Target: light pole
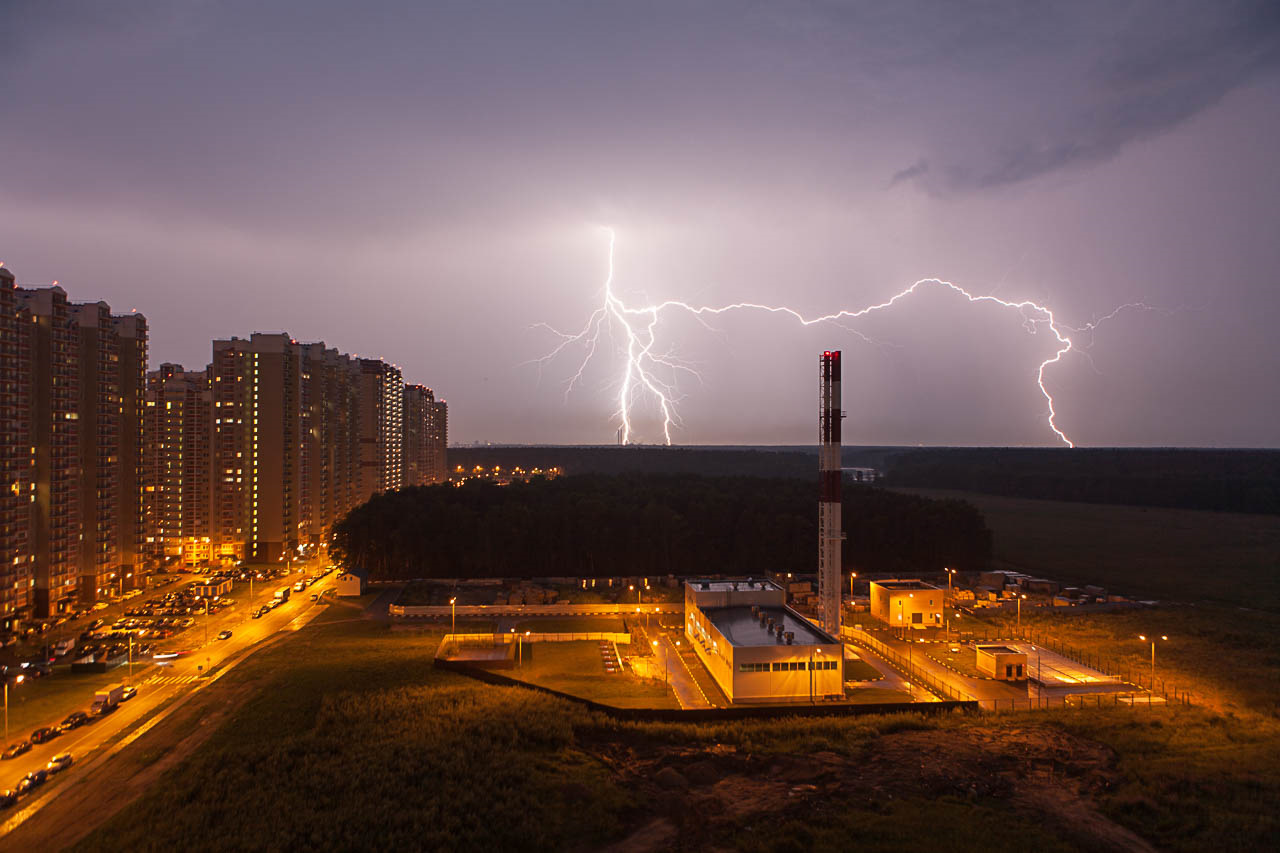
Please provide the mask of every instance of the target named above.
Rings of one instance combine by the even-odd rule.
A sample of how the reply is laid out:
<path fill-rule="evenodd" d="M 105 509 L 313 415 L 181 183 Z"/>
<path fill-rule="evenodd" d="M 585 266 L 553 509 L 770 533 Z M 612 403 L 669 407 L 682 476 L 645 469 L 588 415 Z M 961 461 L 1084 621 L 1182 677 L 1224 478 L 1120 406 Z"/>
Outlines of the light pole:
<path fill-rule="evenodd" d="M 1020 594 L 1020 596 L 1015 599 L 1017 606 L 1017 630 L 1020 635 L 1020 619 L 1021 601 L 1026 598 L 1026 594 Z"/>
<path fill-rule="evenodd" d="M 850 595 L 851 603 L 854 595 L 854 581 L 857 576 L 857 572 L 851 572 L 850 577 Z"/>
<path fill-rule="evenodd" d="M 1155 650 L 1157 638 L 1154 634 L 1149 639 L 1144 635 L 1139 635 L 1139 639 L 1150 643 L 1151 647 L 1151 673 L 1150 690 L 1153 695 L 1154 693 L 1155 656 Z M 1168 636 L 1162 635 L 1158 639 L 1164 642 L 1168 640 Z"/>
<path fill-rule="evenodd" d="M 948 587 L 947 594 L 949 599 L 953 597 L 952 580 L 956 573 L 955 569 L 948 568 L 944 567 L 944 570 L 947 574 Z"/>
<path fill-rule="evenodd" d="M 669 654 L 664 647 L 663 651 L 664 667 L 664 684 L 669 685 Z M 655 649 L 659 647 L 658 640 L 652 640 L 651 642 Z"/>
<path fill-rule="evenodd" d="M 5 677 L 4 684 L 4 725 L 5 727 L 4 740 L 6 744 L 9 738 L 8 715 L 8 698 L 9 682 L 7 677 Z M 24 681 L 25 676 L 20 674 L 16 676 L 14 681 L 15 685 L 20 684 Z"/>
<path fill-rule="evenodd" d="M 899 622 L 902 639 L 905 639 L 905 625 L 903 616 L 904 610 L 903 605 L 903 601 L 900 597 L 898 600 L 899 608 Z"/>
<path fill-rule="evenodd" d="M 522 644 L 524 637 L 528 637 L 531 631 L 526 630 L 523 635 L 518 636 L 518 668 L 522 668 Z"/>
<path fill-rule="evenodd" d="M 456 633 L 456 603 L 457 599 L 456 596 L 450 599 L 451 611 L 451 633 Z"/>

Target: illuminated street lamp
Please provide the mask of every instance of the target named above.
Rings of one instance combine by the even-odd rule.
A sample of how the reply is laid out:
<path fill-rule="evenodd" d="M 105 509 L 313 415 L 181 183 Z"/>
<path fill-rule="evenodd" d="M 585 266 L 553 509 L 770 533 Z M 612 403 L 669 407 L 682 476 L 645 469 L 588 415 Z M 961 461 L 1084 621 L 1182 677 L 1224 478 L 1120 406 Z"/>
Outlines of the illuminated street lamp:
<path fill-rule="evenodd" d="M 4 740 L 7 744 L 9 738 L 8 715 L 8 698 L 9 682 L 7 676 L 4 681 Z M 20 674 L 15 677 L 14 681 L 15 685 L 20 684 L 25 680 L 25 676 Z"/>
<path fill-rule="evenodd" d="M 821 649 L 811 649 L 809 660 L 809 677 L 810 697 L 811 705 L 816 704 L 815 697 L 814 668 L 814 657 L 823 653 Z"/>
<path fill-rule="evenodd" d="M 451 611 L 451 633 L 456 633 L 456 603 L 457 599 L 456 596 L 450 599 Z"/>
<path fill-rule="evenodd" d="M 664 684 L 669 685 L 669 653 L 664 649 L 663 657 L 664 661 Z M 655 649 L 658 647 L 658 640 L 652 640 L 651 642 Z"/>
<path fill-rule="evenodd" d="M 639 604 L 641 601 L 641 591 L 636 589 L 635 585 L 629 585 L 629 591 L 637 591 L 637 603 Z"/>
<path fill-rule="evenodd" d="M 1020 633 L 1020 619 L 1021 601 L 1027 597 L 1026 594 L 1020 594 L 1020 596 L 1015 599 L 1017 606 L 1017 629 Z"/>
<path fill-rule="evenodd" d="M 1139 639 L 1145 642 L 1149 642 L 1151 647 L 1151 676 L 1150 689 L 1153 694 L 1155 681 L 1154 675 L 1155 671 L 1155 652 L 1157 637 L 1153 635 L 1149 638 L 1144 635 L 1139 635 Z M 1162 634 L 1158 639 L 1161 641 L 1167 641 L 1168 637 Z"/>
<path fill-rule="evenodd" d="M 518 668 L 522 668 L 522 647 L 523 639 L 531 634 L 527 629 L 522 636 L 518 636 Z"/>
<path fill-rule="evenodd" d="M 857 572 L 851 572 L 850 577 L 850 597 L 852 601 L 854 594 L 854 580 L 857 576 Z"/>
<path fill-rule="evenodd" d="M 948 588 L 947 592 L 948 598 L 952 598 L 952 581 L 957 570 L 944 567 L 944 570 L 947 574 Z"/>

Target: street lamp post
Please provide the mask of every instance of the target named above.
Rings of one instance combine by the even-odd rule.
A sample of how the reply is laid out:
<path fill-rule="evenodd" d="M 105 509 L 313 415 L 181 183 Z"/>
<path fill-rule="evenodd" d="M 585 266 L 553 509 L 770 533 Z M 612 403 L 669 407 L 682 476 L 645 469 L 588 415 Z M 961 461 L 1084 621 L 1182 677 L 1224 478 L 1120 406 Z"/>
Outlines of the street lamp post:
<path fill-rule="evenodd" d="M 1017 629 L 1020 635 L 1020 619 L 1021 601 L 1026 598 L 1026 594 L 1020 594 L 1018 598 L 1015 599 L 1017 606 Z"/>
<path fill-rule="evenodd" d="M 451 633 L 456 633 L 456 603 L 457 599 L 456 596 L 450 599 L 451 611 Z"/>
<path fill-rule="evenodd" d="M 948 587 L 947 594 L 948 599 L 953 598 L 953 593 L 952 582 L 953 578 L 956 573 L 955 569 L 944 567 L 944 570 L 947 574 Z"/>
<path fill-rule="evenodd" d="M 9 737 L 8 714 L 8 698 L 9 682 L 6 676 L 4 682 L 4 740 L 7 744 Z M 14 681 L 15 685 L 24 682 L 25 676 L 20 674 L 16 676 Z"/>
<path fill-rule="evenodd" d="M 1155 679 L 1154 675 L 1155 671 L 1155 650 L 1157 638 L 1154 634 L 1149 638 L 1144 635 L 1139 635 L 1140 640 L 1150 643 L 1151 648 L 1150 679 L 1150 692 L 1154 694 Z M 1158 639 L 1162 641 L 1167 641 L 1168 637 L 1162 634 Z"/>
<path fill-rule="evenodd" d="M 669 653 L 664 647 L 663 651 L 664 669 L 664 684 L 669 685 Z M 652 640 L 651 642 L 655 649 L 658 648 L 659 644 L 657 640 Z"/>
<path fill-rule="evenodd" d="M 850 577 L 850 595 L 851 603 L 854 595 L 854 581 L 857 576 L 857 572 L 851 572 Z"/>

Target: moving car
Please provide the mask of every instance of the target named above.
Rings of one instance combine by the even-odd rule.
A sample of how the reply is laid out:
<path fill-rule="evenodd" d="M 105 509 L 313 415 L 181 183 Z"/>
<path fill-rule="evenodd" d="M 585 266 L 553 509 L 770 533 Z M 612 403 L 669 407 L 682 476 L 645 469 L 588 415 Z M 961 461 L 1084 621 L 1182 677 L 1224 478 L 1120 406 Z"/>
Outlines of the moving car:
<path fill-rule="evenodd" d="M 32 748 L 31 742 L 23 740 L 11 745 L 6 749 L 0 757 L 5 760 L 12 759 L 28 751 Z"/>
<path fill-rule="evenodd" d="M 44 769 L 38 769 L 29 773 L 20 780 L 16 789 L 16 794 L 21 795 L 26 794 L 46 781 L 48 777 L 48 771 Z"/>
<path fill-rule="evenodd" d="M 57 773 L 71 766 L 73 762 L 73 758 L 71 753 L 63 753 L 56 756 L 48 762 L 46 770 L 50 773 Z"/>
<path fill-rule="evenodd" d="M 217 639 L 221 640 L 225 640 L 231 638 L 232 634 L 231 630 L 223 630 L 217 635 Z"/>
<path fill-rule="evenodd" d="M 120 698 L 120 701 L 126 701 L 136 696 L 138 691 L 137 687 L 133 685 L 125 686 Z"/>
<path fill-rule="evenodd" d="M 15 791 L 6 789 L 0 792 L 0 808 L 6 808 L 13 805 L 17 800 L 17 794 Z"/>

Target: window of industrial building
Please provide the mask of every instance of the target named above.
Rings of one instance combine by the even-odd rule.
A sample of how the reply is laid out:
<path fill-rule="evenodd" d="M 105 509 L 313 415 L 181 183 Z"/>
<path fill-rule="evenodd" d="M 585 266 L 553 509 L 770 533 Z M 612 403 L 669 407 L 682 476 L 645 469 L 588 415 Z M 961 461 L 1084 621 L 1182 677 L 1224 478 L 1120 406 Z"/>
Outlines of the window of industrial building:
<path fill-rule="evenodd" d="M 912 615 L 912 624 L 918 624 L 922 623 L 923 614 L 920 612 L 914 612 Z"/>

